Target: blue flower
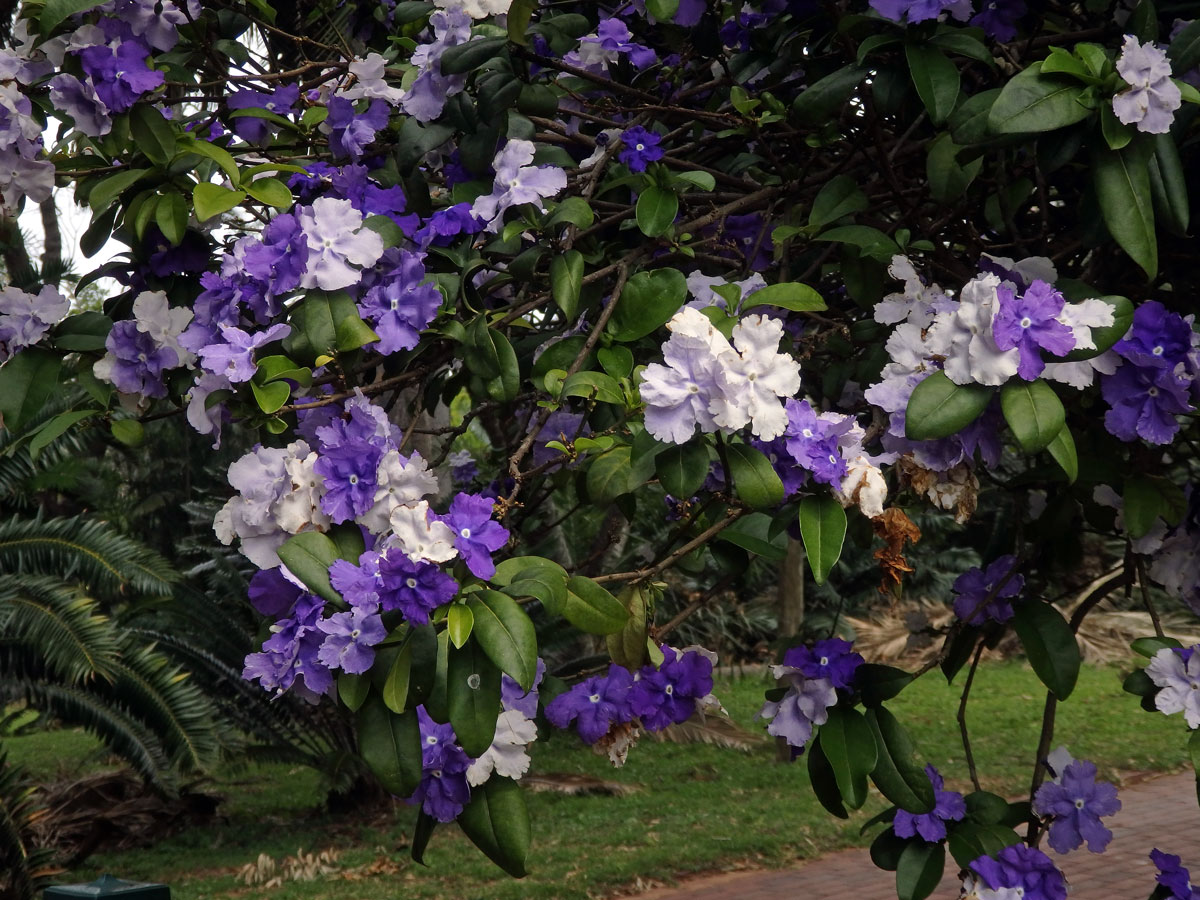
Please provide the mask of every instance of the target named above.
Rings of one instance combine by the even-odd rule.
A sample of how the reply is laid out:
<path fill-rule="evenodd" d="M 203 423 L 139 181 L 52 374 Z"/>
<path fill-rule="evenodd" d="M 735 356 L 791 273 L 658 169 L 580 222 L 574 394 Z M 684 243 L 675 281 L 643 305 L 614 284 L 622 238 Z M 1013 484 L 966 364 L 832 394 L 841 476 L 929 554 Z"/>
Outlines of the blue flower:
<path fill-rule="evenodd" d="M 910 838 L 919 835 L 924 840 L 931 843 L 939 842 L 947 837 L 946 821 L 961 821 L 966 815 L 965 801 L 961 793 L 944 790 L 944 780 L 934 766 L 927 764 L 924 770 L 934 789 L 935 803 L 934 809 L 930 813 L 917 814 L 901 809 L 896 810 L 893 826 L 896 836 L 903 838 Z"/>
<path fill-rule="evenodd" d="M 1077 760 L 1066 766 L 1057 781 L 1046 782 L 1038 790 L 1033 799 L 1033 810 L 1037 815 L 1052 817 L 1049 832 L 1049 844 L 1057 853 L 1065 853 L 1078 848 L 1085 840 L 1091 852 L 1102 853 L 1112 838 L 1112 832 L 1100 822 L 1100 818 L 1116 813 L 1121 807 L 1115 786 L 1106 782 L 1096 783 L 1096 766 L 1089 761 Z"/>
<path fill-rule="evenodd" d="M 649 162 L 657 161 L 663 158 L 664 152 L 660 145 L 661 138 L 653 132 L 648 131 L 640 125 L 635 125 L 621 133 L 622 149 L 617 158 L 634 172 L 644 172 Z"/>

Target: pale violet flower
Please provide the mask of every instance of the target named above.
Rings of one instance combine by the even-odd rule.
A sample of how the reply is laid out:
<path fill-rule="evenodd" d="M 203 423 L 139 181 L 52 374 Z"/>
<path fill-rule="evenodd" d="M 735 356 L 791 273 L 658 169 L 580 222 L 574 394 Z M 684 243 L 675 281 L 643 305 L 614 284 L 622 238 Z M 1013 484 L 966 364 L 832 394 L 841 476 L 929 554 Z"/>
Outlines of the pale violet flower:
<path fill-rule="evenodd" d="M 487 222 L 486 229 L 493 232 L 499 231 L 502 225 L 504 212 L 511 207 L 532 202 L 543 208 L 541 201 L 558 193 L 566 187 L 566 174 L 562 169 L 552 166 L 533 166 L 536 149 L 532 142 L 523 140 L 509 140 L 495 157 L 492 163 L 496 173 L 492 192 L 476 199 L 470 212 L 476 217 Z"/>
<path fill-rule="evenodd" d="M 953 312 L 939 313 L 930 329 L 928 340 L 931 352 L 945 357 L 944 371 L 951 381 L 961 385 L 973 382 L 992 386 L 1001 385 L 1016 374 L 1020 363 L 1020 352 L 1016 349 L 1000 350 L 992 334 L 992 323 L 998 309 L 997 289 L 1001 283 L 999 276 L 988 274 L 971 279 L 961 290 L 957 307 Z"/>
<path fill-rule="evenodd" d="M 1145 669 L 1146 673 L 1160 689 L 1155 696 L 1155 707 L 1166 715 L 1183 712 L 1189 729 L 1200 728 L 1200 653 L 1189 651 L 1186 663 L 1183 655 L 1175 649 L 1165 648 L 1157 652 Z"/>
<path fill-rule="evenodd" d="M 1163 135 L 1168 132 L 1173 121 L 1175 112 L 1182 104 L 1181 90 L 1171 78 L 1171 66 L 1165 52 L 1149 42 L 1143 44 L 1132 35 L 1126 35 L 1121 53 L 1116 62 L 1117 71 L 1130 87 L 1126 90 L 1118 93 L 1112 99 L 1113 112 L 1123 124 L 1135 124 L 1140 132 Z"/>
<path fill-rule="evenodd" d="M 1197 551 L 1197 534 L 1182 527 L 1164 541 L 1161 548 L 1154 558 L 1149 569 L 1149 576 L 1164 587 L 1170 593 L 1183 599 L 1194 612 L 1200 613 L 1200 555 Z"/>
<path fill-rule="evenodd" d="M 806 678 L 799 668 L 785 665 L 777 665 L 772 668 L 773 677 L 777 680 L 786 679 L 789 683 L 785 695 L 778 701 L 765 701 L 758 717 L 771 720 L 766 730 L 771 736 L 783 737 L 790 746 L 802 749 L 812 736 L 813 726 L 824 724 L 828 718 L 828 710 L 837 703 L 837 692 L 828 678 Z"/>
<path fill-rule="evenodd" d="M 435 5 L 444 9 L 462 11 L 473 19 L 482 19 L 491 16 L 506 14 L 513 0 L 434 0 Z"/>
<path fill-rule="evenodd" d="M 311 207 L 301 209 L 297 217 L 309 246 L 309 258 L 300 286 L 308 289 L 339 290 L 358 282 L 362 276 L 359 267 L 369 267 L 375 264 L 383 254 L 384 247 L 380 235 L 364 227 L 362 213 L 355 209 L 351 201 L 323 197 L 314 201 Z"/>
<path fill-rule="evenodd" d="M 338 92 L 337 96 L 350 100 L 365 99 L 380 99 L 394 106 L 402 100 L 404 92 L 387 84 L 385 80 L 385 71 L 386 61 L 379 53 L 370 53 L 362 59 L 355 59 L 349 66 L 349 73 L 356 79 L 351 86 Z"/>
<path fill-rule="evenodd" d="M 450 527 L 439 520 L 431 518 L 429 504 L 423 500 L 414 504 L 397 506 L 391 511 L 390 522 L 395 545 L 414 562 L 425 561 L 437 563 L 447 562 L 459 554 L 454 545 L 456 536 Z"/>
<path fill-rule="evenodd" d="M 428 470 L 427 462 L 415 451 L 406 462 L 395 449 L 386 452 L 378 464 L 374 505 L 356 520 L 374 534 L 383 534 L 392 530 L 391 517 L 397 507 L 415 504 L 426 496 L 437 492 L 438 484 L 436 476 Z"/>
<path fill-rule="evenodd" d="M 686 282 L 688 290 L 693 299 L 685 305 L 698 309 L 716 305 L 725 310 L 728 305 L 725 297 L 717 293 L 716 287 L 734 287 L 739 295 L 738 305 L 754 292 L 766 286 L 766 281 L 760 273 L 754 273 L 748 278 L 741 281 L 731 282 L 720 276 L 707 276 L 698 271 L 687 276 Z"/>
<path fill-rule="evenodd" d="M 38 342 L 53 326 L 67 315 L 71 304 L 51 285 L 46 285 L 35 295 L 10 286 L 0 290 L 0 362 L 19 350 Z"/>
<path fill-rule="evenodd" d="M 883 324 L 895 324 L 907 321 L 920 330 L 926 328 L 931 324 L 936 308 L 949 299 L 946 294 L 937 284 L 925 285 L 909 259 L 902 255 L 894 255 L 887 271 L 894 278 L 904 282 L 904 289 L 885 296 L 874 308 L 873 317 L 876 322 Z"/>
<path fill-rule="evenodd" d="M 161 291 L 144 291 L 136 297 L 132 306 L 133 315 L 139 331 L 148 335 L 160 346 L 167 347 L 175 352 L 181 366 L 190 366 L 195 360 L 195 356 L 179 344 L 179 337 L 193 319 L 193 310 L 183 307 L 170 307 L 165 293 Z"/>
<path fill-rule="evenodd" d="M 718 429 L 709 408 L 713 398 L 721 392 L 718 375 L 723 366 L 722 357 L 736 356 L 736 352 L 705 315 L 694 309 L 684 307 L 666 324 L 672 335 L 663 346 L 664 364 L 654 363 L 647 366 L 642 375 L 641 396 L 646 405 L 645 422 L 648 431 L 660 441 L 682 444 L 690 439 L 698 425 L 705 434 Z"/>
<path fill-rule="evenodd" d="M 1162 546 L 1169 527 L 1163 518 L 1159 515 L 1144 535 L 1131 541 L 1131 548 L 1135 553 L 1147 555 L 1156 553 Z M 1117 514 L 1114 521 L 1115 527 L 1124 530 L 1123 506 L 1125 500 L 1110 486 L 1102 484 L 1095 487 L 1093 491 L 1093 501 L 1100 505 L 1116 510 Z"/>

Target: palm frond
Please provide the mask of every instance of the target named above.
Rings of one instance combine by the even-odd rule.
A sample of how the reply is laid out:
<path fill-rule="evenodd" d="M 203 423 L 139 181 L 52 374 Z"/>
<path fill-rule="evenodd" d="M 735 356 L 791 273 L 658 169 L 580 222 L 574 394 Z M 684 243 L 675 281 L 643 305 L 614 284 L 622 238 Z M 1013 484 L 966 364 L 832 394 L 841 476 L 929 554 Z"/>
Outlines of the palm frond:
<path fill-rule="evenodd" d="M 119 655 L 118 636 L 111 620 L 99 613 L 94 599 L 72 585 L 52 576 L 18 574 L 6 578 L 0 586 L 0 631 L 5 642 L 25 644 L 38 653 L 51 673 L 69 684 L 77 684 L 93 676 L 108 678 Z"/>
<path fill-rule="evenodd" d="M 44 519 L 39 516 L 33 519 L 15 517 L 6 522 L 0 522 L 0 572 L 44 573 L 82 582 L 94 593 L 115 596 L 129 591 L 148 596 L 167 596 L 178 575 L 164 558 L 138 542 L 124 536 L 106 522 L 79 517 Z"/>
<path fill-rule="evenodd" d="M 33 827 L 46 813 L 36 800 L 36 789 L 22 768 L 9 764 L 6 751 L 0 750 L 0 896 L 11 897 L 15 900 L 33 900 L 49 882 L 49 877 L 61 870 L 53 866 L 53 858 L 51 849 L 37 846 Z"/>

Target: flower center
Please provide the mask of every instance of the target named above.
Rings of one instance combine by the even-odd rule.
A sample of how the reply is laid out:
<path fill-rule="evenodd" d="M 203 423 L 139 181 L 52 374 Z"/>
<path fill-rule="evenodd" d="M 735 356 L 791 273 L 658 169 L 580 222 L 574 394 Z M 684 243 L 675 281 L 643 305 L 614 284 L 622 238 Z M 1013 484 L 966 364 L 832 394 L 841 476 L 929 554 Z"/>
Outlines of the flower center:
<path fill-rule="evenodd" d="M 1085 807 L 1085 801 L 1082 799 L 1077 799 L 1073 802 L 1076 809 L 1081 810 Z"/>
<path fill-rule="evenodd" d="M 1032 319 L 1028 316 L 1026 316 L 1021 319 L 1019 324 L 1022 329 L 1028 329 L 1032 324 Z"/>
<path fill-rule="evenodd" d="M 405 580 L 405 585 L 410 589 L 415 589 L 417 585 L 416 578 L 410 577 Z"/>
<path fill-rule="evenodd" d="M 802 430 L 802 435 L 807 438 L 813 437 L 813 432 L 810 428 L 806 428 Z"/>
<path fill-rule="evenodd" d="M 1161 344 L 1153 347 L 1151 352 L 1155 356 L 1161 356 L 1165 352 L 1165 348 Z"/>
<path fill-rule="evenodd" d="M 829 660 L 827 656 L 822 656 L 819 660 L 819 665 L 823 667 L 828 666 Z"/>
<path fill-rule="evenodd" d="M 593 704 L 596 704 L 600 702 L 600 695 L 597 693 L 588 696 L 588 701 Z"/>
<path fill-rule="evenodd" d="M 426 743 L 430 745 L 436 745 L 438 742 L 438 738 L 434 735 L 429 735 L 426 739 Z"/>
<path fill-rule="evenodd" d="M 664 689 L 664 693 L 669 696 L 673 694 L 673 685 L 668 684 Z"/>
<path fill-rule="evenodd" d="M 635 145 L 635 149 L 638 151 L 642 151 L 645 149 L 645 145 L 643 143 L 639 143 Z"/>
<path fill-rule="evenodd" d="M 460 536 L 465 539 L 471 539 L 471 532 L 470 528 L 463 528 L 460 532 Z"/>
<path fill-rule="evenodd" d="M 694 383 L 689 385 L 688 389 L 690 393 L 695 394 L 699 392 L 699 387 Z"/>

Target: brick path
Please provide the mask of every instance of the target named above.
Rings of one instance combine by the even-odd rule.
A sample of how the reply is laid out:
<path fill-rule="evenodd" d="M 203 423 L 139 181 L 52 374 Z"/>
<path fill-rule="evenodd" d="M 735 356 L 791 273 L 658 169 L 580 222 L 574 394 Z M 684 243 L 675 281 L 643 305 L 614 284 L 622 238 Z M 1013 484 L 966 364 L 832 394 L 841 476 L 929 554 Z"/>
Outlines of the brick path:
<path fill-rule="evenodd" d="M 1181 856 L 1194 873 L 1200 871 L 1200 816 L 1193 774 L 1189 773 L 1155 778 L 1121 790 L 1122 811 L 1105 821 L 1115 835 L 1105 854 L 1091 854 L 1084 847 L 1064 857 L 1049 852 L 1069 879 L 1070 900 L 1146 900 L 1153 889 L 1155 869 L 1147 857 L 1153 846 Z M 691 880 L 671 889 L 658 889 L 639 895 L 639 900 L 895 900 L 894 874 L 875 869 L 865 850 L 850 850 L 831 854 L 787 870 L 732 873 Z M 958 897 L 961 882 L 947 853 L 947 873 L 932 899 L 949 900 Z"/>

